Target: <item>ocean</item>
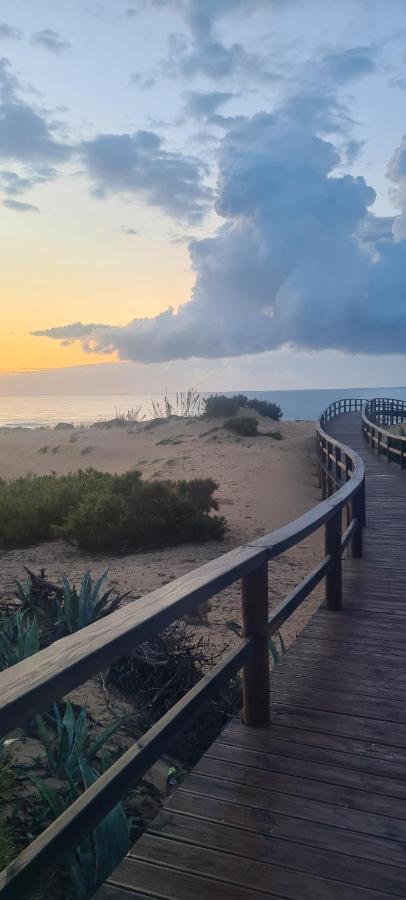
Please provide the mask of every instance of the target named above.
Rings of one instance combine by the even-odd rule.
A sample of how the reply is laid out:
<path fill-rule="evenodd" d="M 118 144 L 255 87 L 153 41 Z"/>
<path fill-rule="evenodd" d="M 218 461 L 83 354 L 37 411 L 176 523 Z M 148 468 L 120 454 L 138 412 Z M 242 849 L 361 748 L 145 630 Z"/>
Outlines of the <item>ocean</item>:
<path fill-rule="evenodd" d="M 0 396 L 0 427 L 51 427 L 62 421 L 78 424 L 113 418 L 116 414 L 131 409 L 139 408 L 146 419 L 152 416 L 152 402 L 163 405 L 163 394 L 142 394 L 90 395 Z M 248 396 L 274 401 L 282 407 L 284 419 L 291 420 L 303 419 L 316 420 L 324 409 L 335 399 L 350 397 L 389 397 L 406 400 L 406 387 L 388 387 L 384 388 L 344 388 L 332 389 L 257 391 L 236 390 L 235 393 L 242 393 Z M 168 394 L 169 401 L 176 402 L 176 394 Z M 235 392 L 223 392 L 219 389 L 216 393 L 225 393 L 229 395 Z M 204 397 L 215 392 L 207 392 L 200 395 Z"/>

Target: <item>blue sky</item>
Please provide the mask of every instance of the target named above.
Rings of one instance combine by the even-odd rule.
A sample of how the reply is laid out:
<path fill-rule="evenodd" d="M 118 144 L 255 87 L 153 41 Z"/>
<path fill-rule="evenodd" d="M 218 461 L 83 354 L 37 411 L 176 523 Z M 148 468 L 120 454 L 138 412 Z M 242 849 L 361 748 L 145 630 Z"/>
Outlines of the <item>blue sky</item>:
<path fill-rule="evenodd" d="M 0 378 L 0 391 L 26 389 L 27 379 L 6 372 L 61 368 L 68 388 L 72 365 L 91 363 L 93 389 L 105 390 L 106 362 L 115 362 L 114 383 L 142 391 L 192 384 L 208 389 L 404 384 L 404 349 L 406 345 L 406 128 L 406 10 L 402 0 L 341 0 L 149 0 L 13 1 L 13 5 L 0 1 L 0 86 L 3 92 L 0 113 L 0 227 L 5 263 L 2 305 L 7 346 L 15 345 L 15 366 L 8 361 Z"/>

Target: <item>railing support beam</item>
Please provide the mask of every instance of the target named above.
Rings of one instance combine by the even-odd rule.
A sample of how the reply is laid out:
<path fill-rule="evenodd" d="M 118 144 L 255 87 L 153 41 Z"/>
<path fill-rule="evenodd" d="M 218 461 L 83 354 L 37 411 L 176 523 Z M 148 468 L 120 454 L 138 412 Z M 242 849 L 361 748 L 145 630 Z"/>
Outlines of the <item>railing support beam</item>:
<path fill-rule="evenodd" d="M 325 528 L 325 555 L 332 557 L 332 565 L 326 576 L 326 604 L 328 609 L 333 610 L 337 610 L 341 609 L 342 603 L 342 550 L 341 546 L 342 530 L 342 523 L 341 508 L 338 508 L 334 516 L 327 521 Z"/>
<path fill-rule="evenodd" d="M 268 566 L 266 562 L 241 579 L 242 589 L 242 611 L 243 637 L 252 639 L 253 645 L 253 651 L 249 660 L 243 670 L 243 720 L 246 725 L 254 727 L 268 727 L 270 714 L 269 681 L 270 676 L 269 663 L 268 594 Z"/>
<path fill-rule="evenodd" d="M 362 485 L 355 495 L 351 499 L 351 515 L 353 519 L 356 519 L 358 524 L 351 542 L 351 552 L 352 558 L 362 558 L 363 554 L 363 528 L 365 525 L 365 479 Z"/>

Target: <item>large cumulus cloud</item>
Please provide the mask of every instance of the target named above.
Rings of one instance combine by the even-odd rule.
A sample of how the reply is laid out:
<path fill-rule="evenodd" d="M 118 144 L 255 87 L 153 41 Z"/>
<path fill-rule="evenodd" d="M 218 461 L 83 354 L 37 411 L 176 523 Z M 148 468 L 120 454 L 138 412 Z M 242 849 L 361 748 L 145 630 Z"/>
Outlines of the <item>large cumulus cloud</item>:
<path fill-rule="evenodd" d="M 216 209 L 225 222 L 213 237 L 189 243 L 191 262 L 196 275 L 192 298 L 175 311 L 170 308 L 154 318 L 136 319 L 125 327 L 79 325 L 57 330 L 59 334 L 41 333 L 69 340 L 81 339 L 85 348 L 103 352 L 116 351 L 121 358 L 148 362 L 193 357 L 222 357 L 261 352 L 287 345 L 307 349 L 329 348 L 355 352 L 386 353 L 406 351 L 406 248 L 403 212 L 406 208 L 406 138 L 394 155 L 388 170 L 401 212 L 395 219 L 375 217 L 371 211 L 376 193 L 363 178 L 338 173 L 341 159 L 337 146 L 320 133 L 334 125 L 335 106 L 318 104 L 316 95 L 289 100 L 275 113 L 261 113 L 239 122 L 224 139 L 220 156 Z M 345 124 L 339 142 L 342 146 L 346 128 Z"/>

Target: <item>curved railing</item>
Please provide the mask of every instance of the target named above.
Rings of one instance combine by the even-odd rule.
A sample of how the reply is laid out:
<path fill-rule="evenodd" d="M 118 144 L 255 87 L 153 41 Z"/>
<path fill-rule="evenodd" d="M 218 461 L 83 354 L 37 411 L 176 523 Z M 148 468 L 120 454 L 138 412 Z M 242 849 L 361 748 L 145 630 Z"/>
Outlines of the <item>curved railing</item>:
<path fill-rule="evenodd" d="M 342 595 L 341 556 L 349 544 L 354 557 L 362 556 L 362 531 L 365 520 L 365 475 L 363 461 L 354 451 L 329 435 L 325 429 L 332 418 L 365 401 L 343 400 L 331 405 L 324 413 L 317 428 L 318 469 L 325 499 L 309 511 L 284 527 L 229 552 L 121 609 L 76 633 L 65 638 L 0 674 L 0 734 L 4 735 L 45 709 L 51 702 L 59 699 L 170 624 L 237 581 L 241 580 L 243 636 L 238 645 L 227 653 L 215 667 L 38 837 L 0 874 L 0 897 L 19 900 L 62 857 L 77 846 L 95 827 L 164 752 L 174 735 L 179 733 L 233 674 L 242 669 L 244 722 L 248 725 L 263 727 L 269 723 L 269 638 L 325 578 L 326 606 L 333 611 L 340 608 Z M 268 562 L 321 528 L 325 528 L 325 554 L 320 563 L 268 614 Z"/>
<path fill-rule="evenodd" d="M 374 398 L 366 403 L 362 416 L 362 427 L 364 436 L 370 443 L 372 448 L 377 450 L 378 454 L 384 453 L 389 460 L 394 461 L 404 468 L 406 461 L 406 434 L 397 434 L 383 427 L 385 425 L 390 426 L 397 425 L 406 419 L 406 401 L 387 398 Z"/>

